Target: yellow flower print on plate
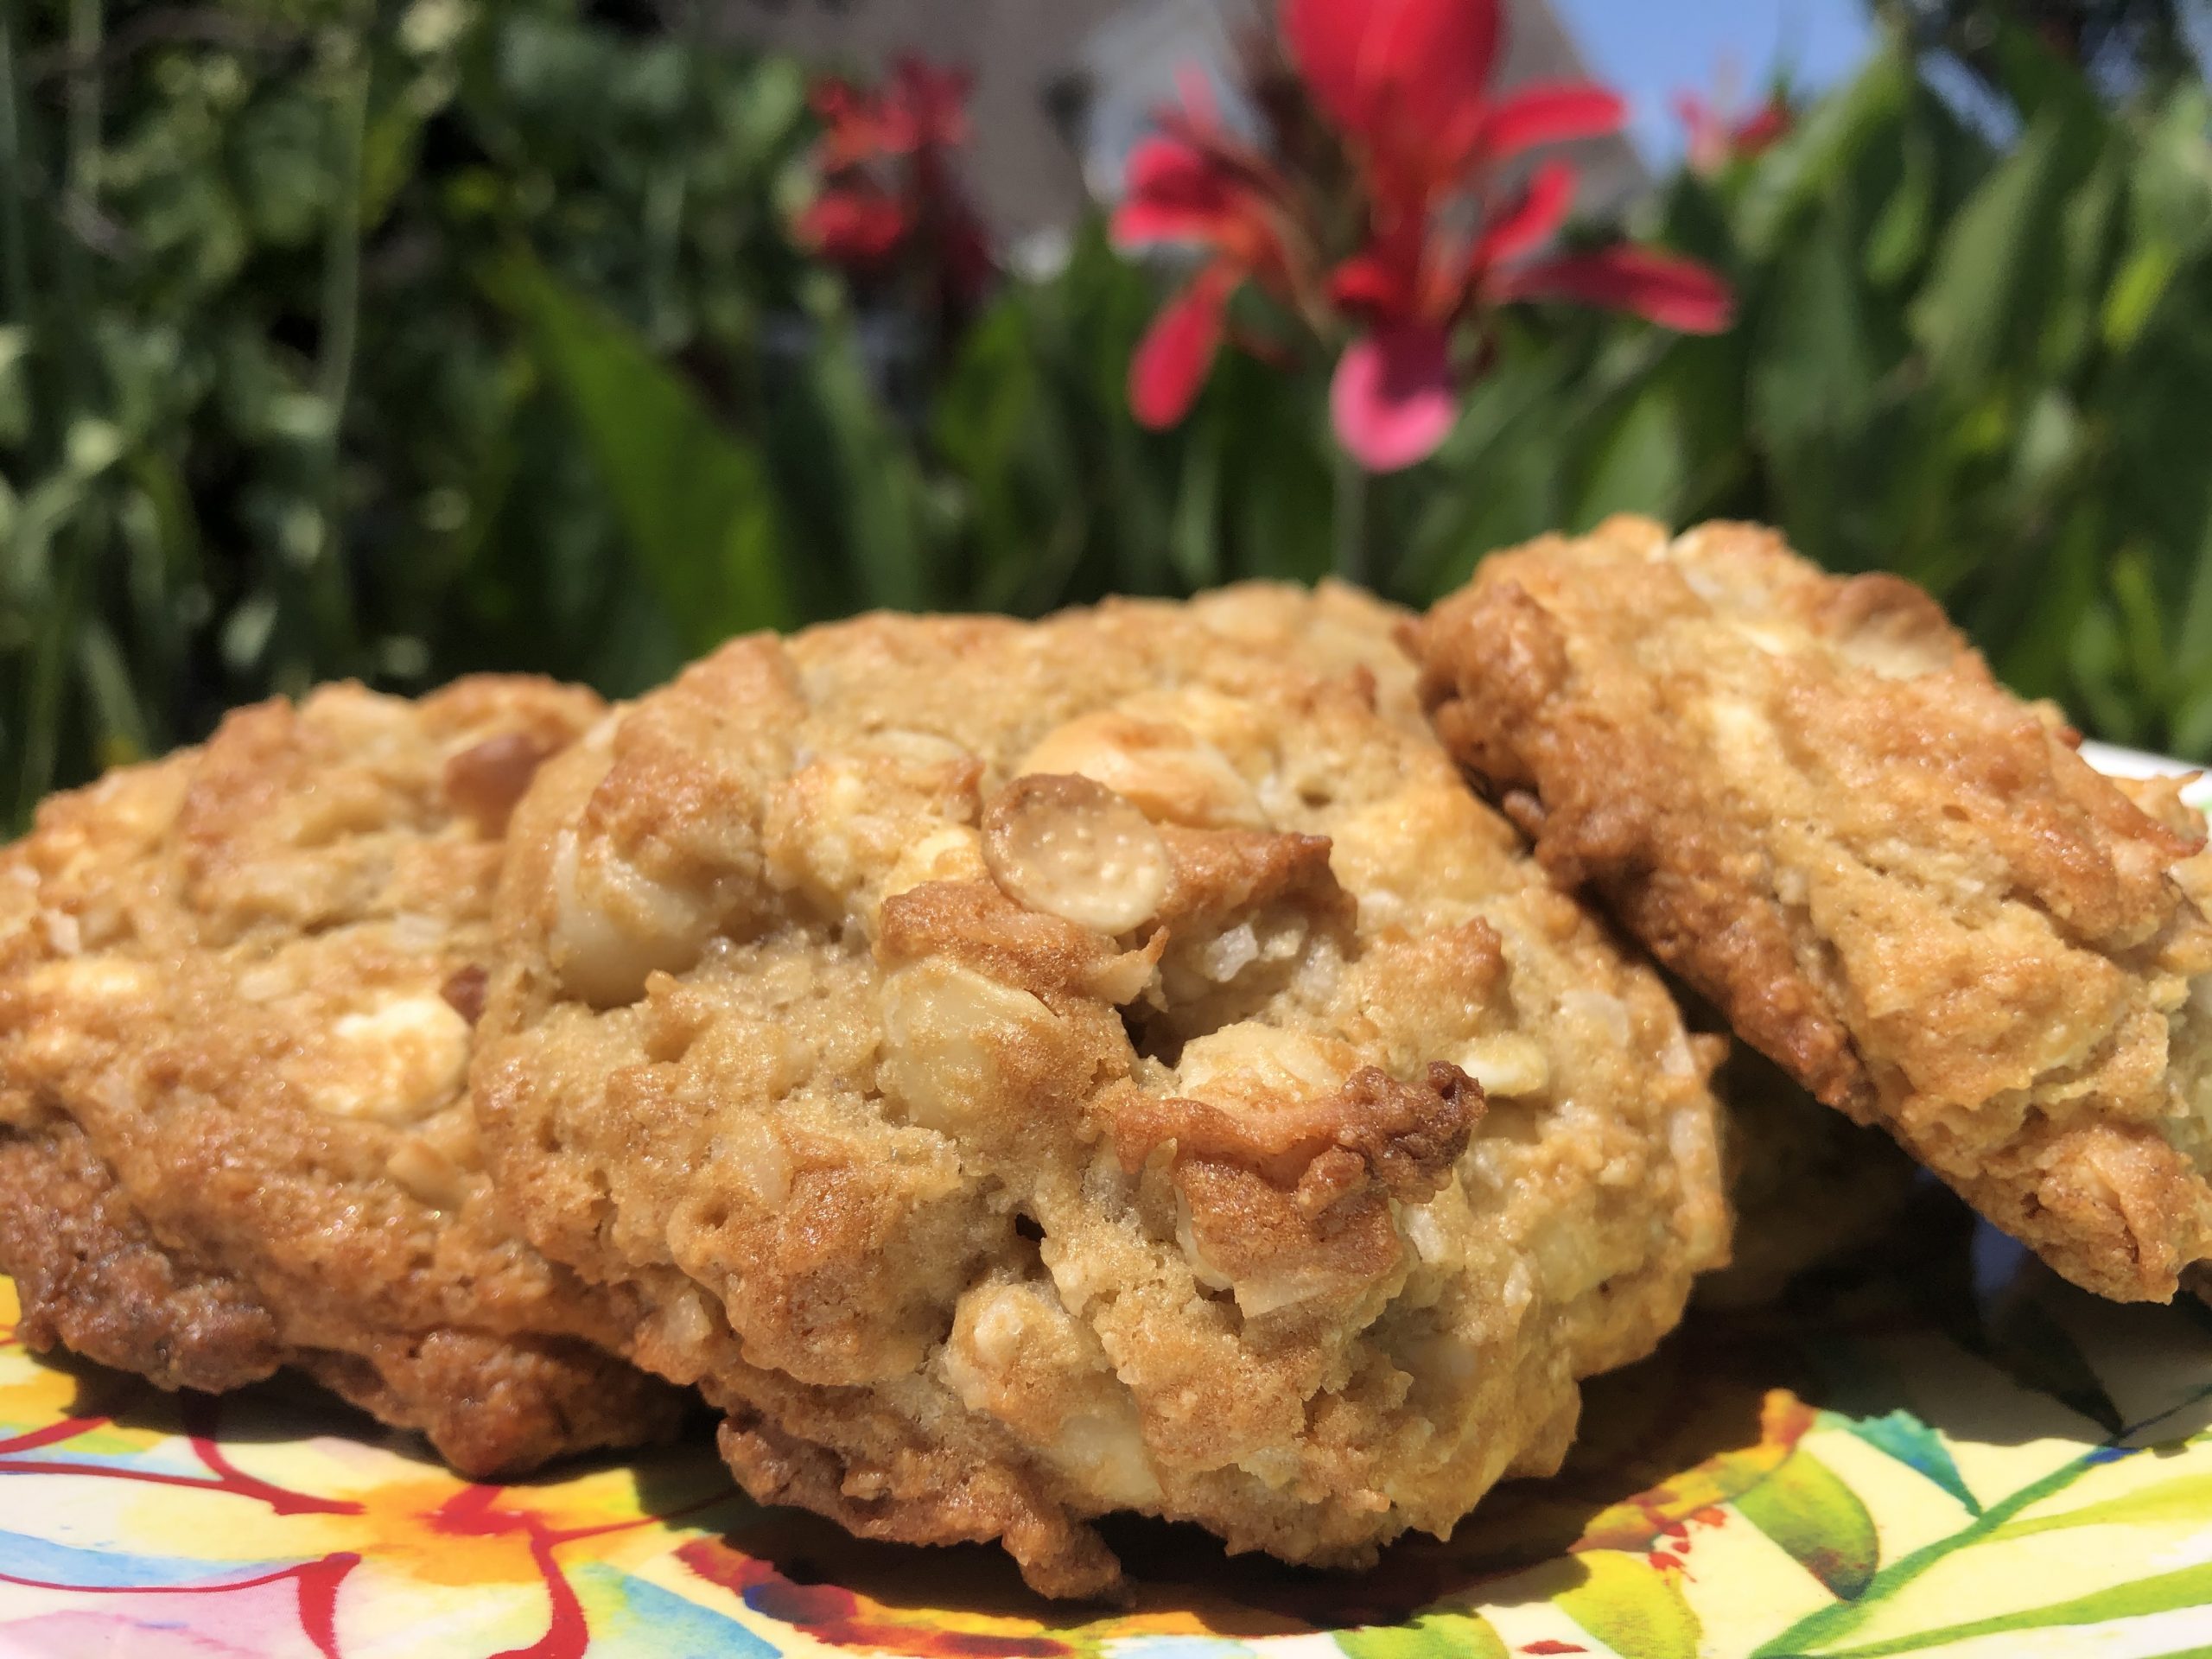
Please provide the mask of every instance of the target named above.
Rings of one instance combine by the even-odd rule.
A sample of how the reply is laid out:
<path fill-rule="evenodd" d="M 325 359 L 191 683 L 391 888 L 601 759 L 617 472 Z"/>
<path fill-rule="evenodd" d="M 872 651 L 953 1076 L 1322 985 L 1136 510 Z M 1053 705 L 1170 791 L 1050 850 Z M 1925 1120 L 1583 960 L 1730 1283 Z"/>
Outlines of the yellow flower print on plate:
<path fill-rule="evenodd" d="M 2212 1653 L 2212 1324 L 2199 1312 L 2098 1304 L 2029 1266 L 1994 1319 L 1952 1315 L 1862 1292 L 1802 1319 L 1696 1317 L 1649 1362 L 1591 1384 L 1577 1452 L 1559 1478 L 1503 1487 L 1448 1541 L 1406 1541 L 1364 1575 L 1306 1573 L 1222 1553 L 1189 1531 L 1135 1522 L 1114 1535 L 1137 1588 L 1134 1605 L 1109 1611 L 1037 1602 L 995 1551 L 865 1545 L 809 1516 L 760 1510 L 733 1492 L 707 1440 L 506 1487 L 467 1484 L 309 1389 L 279 1385 L 218 1401 L 171 1396 L 20 1344 L 14 1290 L 0 1279 L 0 1659 L 117 1653 L 156 1659 L 369 1659 L 404 1655 L 573 1659 L 876 1653 L 940 1659 L 1761 1659 L 1941 1655 L 1960 1659 L 2146 1659 Z"/>

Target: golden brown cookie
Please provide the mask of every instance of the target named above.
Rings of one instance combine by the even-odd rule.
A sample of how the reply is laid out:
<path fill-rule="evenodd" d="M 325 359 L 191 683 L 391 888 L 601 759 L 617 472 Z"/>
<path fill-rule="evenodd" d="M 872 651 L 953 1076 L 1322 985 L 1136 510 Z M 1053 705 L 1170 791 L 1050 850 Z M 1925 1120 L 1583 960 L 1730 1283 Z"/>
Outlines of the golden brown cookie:
<path fill-rule="evenodd" d="M 1649 520 L 1621 518 L 1577 540 L 1550 537 L 1484 561 L 1471 587 L 1440 604 L 1418 632 L 1424 699 L 1448 748 L 1499 796 L 1554 876 L 1599 895 L 1629 930 L 1725 1013 L 1733 1027 L 1828 1104 L 1884 1128 L 1974 1205 L 2077 1283 L 2117 1299 L 2165 1299 L 2187 1264 L 2212 1255 L 2212 1012 L 2191 989 L 2212 968 L 2212 929 L 2173 874 L 2198 842 L 2145 812 L 2082 761 L 2056 711 L 2010 696 L 1925 593 L 1894 575 L 1827 576 L 1757 526 L 1713 523 L 1672 537 Z"/>
<path fill-rule="evenodd" d="M 495 982 L 474 1075 L 479 1116 L 501 1191 L 546 1253 L 645 1300 L 635 1356 L 724 1409 L 723 1451 L 756 1497 L 809 1506 L 868 1536 L 928 1542 L 1000 1539 L 1047 1594 L 1107 1592 L 1120 1569 L 1086 1522 L 1117 1509 L 1199 1522 L 1242 1550 L 1355 1565 L 1408 1527 L 1443 1533 L 1502 1475 L 1552 1471 L 1573 1431 L 1580 1376 L 1641 1356 L 1678 1318 L 1692 1274 L 1726 1255 L 1707 1042 L 1690 1039 L 1663 988 L 1522 855 L 1513 830 L 1473 798 L 1421 723 L 1389 610 L 1347 590 L 1242 588 L 1187 606 L 1120 602 L 1043 621 L 887 616 L 731 644 L 548 766 L 518 812 L 501 910 L 508 963 Z"/>
<path fill-rule="evenodd" d="M 607 1352 L 625 1338 L 626 1303 L 540 1258 L 500 1218 L 477 1153 L 465 1076 L 493 939 L 489 911 L 508 812 L 537 767 L 603 712 L 590 694 L 533 680 L 479 678 L 413 703 L 343 685 L 234 713 L 205 747 L 124 771 L 43 805 L 32 835 L 0 853 L 0 1268 L 16 1278 L 32 1344 L 60 1344 L 170 1388 L 230 1389 L 294 1365 L 392 1425 L 420 1430 L 469 1474 L 515 1473 L 568 1450 L 639 1442 L 674 1426 L 677 1397 Z"/>

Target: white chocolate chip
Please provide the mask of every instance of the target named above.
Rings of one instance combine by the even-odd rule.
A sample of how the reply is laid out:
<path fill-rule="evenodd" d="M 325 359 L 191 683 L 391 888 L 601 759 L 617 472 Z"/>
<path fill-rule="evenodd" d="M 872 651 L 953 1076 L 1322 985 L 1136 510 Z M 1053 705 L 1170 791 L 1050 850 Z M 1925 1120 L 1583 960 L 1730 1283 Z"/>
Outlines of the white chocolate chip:
<path fill-rule="evenodd" d="M 470 1026 L 441 995 L 431 995 L 394 997 L 366 1010 L 345 1014 L 334 1022 L 329 1034 L 346 1057 L 330 1077 L 312 1086 L 316 1108 L 336 1116 L 396 1123 L 411 1123 L 449 1104 L 464 1084 L 472 1036 Z"/>
<path fill-rule="evenodd" d="M 1026 773 L 1071 774 L 1092 779 L 1129 801 L 1152 819 L 1196 827 L 1268 828 L 1268 821 L 1251 788 L 1222 751 L 1179 723 L 1106 709 L 1071 721 L 1047 734 L 1026 756 L 1020 770 Z"/>
<path fill-rule="evenodd" d="M 1560 998 L 1560 1012 L 1570 1018 L 1589 1021 L 1600 1028 L 1603 1037 L 1617 1047 L 1626 1048 L 1632 1039 L 1633 1029 L 1629 1008 L 1622 1000 L 1604 992 L 1579 988 L 1564 992 Z"/>
<path fill-rule="evenodd" d="M 1192 1038 L 1184 1046 L 1177 1068 L 1179 1091 L 1199 1099 L 1237 1098 L 1247 1093 L 1297 1098 L 1327 1093 L 1339 1088 L 1357 1064 L 1357 1053 L 1346 1045 L 1295 1030 L 1243 1021 Z"/>
<path fill-rule="evenodd" d="M 761 1208 L 773 1212 L 789 1201 L 793 1173 L 793 1160 L 772 1126 L 755 1115 L 733 1112 L 716 1136 L 717 1166 L 732 1172 Z"/>
<path fill-rule="evenodd" d="M 1173 867 L 1159 833 L 1134 805 L 1096 781 L 1077 776 L 1026 776 L 1016 779 L 994 799 L 984 817 L 983 858 L 1000 889 L 1023 906 L 1107 934 L 1120 934 L 1138 927 L 1157 912 L 1172 880 Z"/>
<path fill-rule="evenodd" d="M 1011 1047 L 1051 1025 L 1052 1017 L 1042 1001 L 1028 993 L 953 963 L 931 958 L 900 969 L 885 982 L 882 1005 L 885 1051 L 878 1077 L 885 1091 L 904 1103 L 912 1123 L 949 1133 L 1004 1094 L 1003 1057 Z"/>
<path fill-rule="evenodd" d="M 1455 1063 L 1481 1084 L 1486 1094 L 1508 1099 L 1540 1094 L 1549 1081 L 1549 1061 L 1542 1046 L 1525 1033 L 1508 1033 L 1471 1041 L 1456 1058 Z"/>
<path fill-rule="evenodd" d="M 977 831 L 963 824 L 946 824 L 927 833 L 902 851 L 883 886 L 883 896 L 887 899 L 929 882 L 972 880 L 988 873 Z"/>
<path fill-rule="evenodd" d="M 430 1208 L 448 1211 L 459 1211 L 467 1198 L 469 1174 L 431 1146 L 423 1136 L 410 1135 L 386 1159 L 385 1173 L 418 1201 Z"/>
<path fill-rule="evenodd" d="M 575 833 L 564 831 L 556 849 L 554 870 L 556 911 L 548 944 L 551 958 L 566 987 L 600 1007 L 633 1002 L 653 970 L 679 971 L 692 965 L 713 930 L 714 918 L 705 896 L 655 881 L 608 850 L 588 861 L 582 856 Z"/>
<path fill-rule="evenodd" d="M 386 1160 L 386 1174 L 425 1205 L 444 1211 L 457 1211 L 465 1204 L 474 1175 L 481 1172 L 482 1161 L 473 1115 L 464 1101 L 426 1121 Z"/>

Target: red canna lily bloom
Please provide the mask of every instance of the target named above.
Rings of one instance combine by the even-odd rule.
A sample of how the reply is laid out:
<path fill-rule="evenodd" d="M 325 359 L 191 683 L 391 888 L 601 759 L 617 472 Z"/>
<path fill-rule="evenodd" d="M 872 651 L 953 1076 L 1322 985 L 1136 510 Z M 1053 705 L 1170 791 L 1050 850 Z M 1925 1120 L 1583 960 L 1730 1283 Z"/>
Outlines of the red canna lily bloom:
<path fill-rule="evenodd" d="M 1750 116 L 1738 123 L 1732 133 L 1737 155 L 1744 156 L 1757 156 L 1788 135 L 1794 126 L 1794 111 L 1780 96 L 1772 96 Z"/>
<path fill-rule="evenodd" d="M 969 130 L 966 106 L 972 78 L 963 70 L 938 67 L 912 54 L 899 58 L 885 86 L 871 92 L 841 79 L 826 79 L 813 87 L 810 102 L 823 127 L 816 157 L 825 182 L 815 199 L 798 216 L 794 229 L 803 245 L 858 276 L 879 275 L 911 251 L 925 253 L 944 304 L 963 311 L 980 299 L 994 272 L 988 235 L 959 182 L 952 156 L 967 141 Z"/>
<path fill-rule="evenodd" d="M 1280 300 L 1295 306 L 1302 286 L 1297 245 L 1307 240 L 1292 184 L 1264 157 L 1224 130 L 1199 86 L 1185 87 L 1185 109 L 1167 116 L 1165 129 L 1136 145 L 1127 164 L 1125 196 L 1112 219 L 1112 234 L 1122 245 L 1192 244 L 1209 249 L 1210 257 L 1193 280 L 1161 310 L 1133 359 L 1128 386 L 1133 412 L 1147 426 L 1161 429 L 1182 420 L 1205 380 L 1224 336 L 1228 301 L 1243 281 L 1253 280 Z"/>
<path fill-rule="evenodd" d="M 1488 86 L 1503 47 L 1503 19 L 1495 0 L 1284 0 L 1283 27 L 1299 72 L 1318 105 L 1359 151 L 1370 187 L 1386 212 L 1417 210 L 1442 193 L 1465 187 L 1469 175 L 1541 144 L 1609 134 L 1619 129 L 1625 113 L 1618 95 L 1592 84 L 1531 83 L 1493 101 Z"/>
<path fill-rule="evenodd" d="M 1676 93 L 1673 105 L 1687 136 L 1687 157 L 1692 170 L 1707 175 L 1719 172 L 1732 161 L 1757 156 L 1787 135 L 1794 125 L 1794 113 L 1783 98 L 1773 94 L 1749 115 L 1736 119 L 1722 114 L 1720 98 L 1711 101 L 1692 92 Z"/>
<path fill-rule="evenodd" d="M 1115 233 L 1123 243 L 1196 242 L 1210 252 L 1198 276 L 1162 310 L 1132 363 L 1131 407 L 1147 425 L 1171 425 L 1187 411 L 1225 334 L 1224 311 L 1235 289 L 1249 280 L 1327 334 L 1340 317 L 1359 327 L 1339 359 L 1330 393 L 1333 427 L 1348 452 L 1373 471 L 1395 470 L 1432 454 L 1456 420 L 1459 378 L 1452 348 L 1455 334 L 1498 304 L 1550 299 L 1629 310 L 1678 330 L 1707 332 L 1727 326 L 1732 307 L 1726 287 L 1700 265 L 1655 250 L 1618 246 L 1548 258 L 1535 257 L 1564 225 L 1577 190 L 1575 169 L 1557 158 L 1540 164 L 1509 194 L 1500 177 L 1535 147 L 1617 131 L 1625 113 L 1617 96 L 1592 85 L 1542 82 L 1494 97 L 1489 83 L 1501 54 L 1503 22 L 1496 0 L 1282 0 L 1281 27 L 1292 67 L 1313 107 L 1335 128 L 1359 180 L 1363 232 L 1361 246 L 1328 270 L 1319 253 L 1332 214 L 1267 159 L 1225 136 L 1205 112 L 1176 111 L 1133 155 Z"/>
<path fill-rule="evenodd" d="M 826 171 L 861 166 L 883 156 L 909 155 L 925 149 L 952 149 L 963 146 L 970 135 L 965 105 L 972 87 L 972 77 L 964 70 L 938 67 L 910 53 L 896 59 L 890 79 L 881 90 L 868 92 L 841 78 L 826 78 L 815 86 L 809 99 L 823 127 L 823 164 Z"/>
<path fill-rule="evenodd" d="M 796 228 L 800 239 L 827 259 L 852 270 L 867 270 L 880 265 L 897 251 L 912 230 L 913 219 L 902 200 L 869 177 L 857 176 L 829 185 L 799 213 Z"/>
<path fill-rule="evenodd" d="M 927 149 L 944 151 L 963 148 L 970 136 L 966 105 L 972 91 L 973 76 L 964 69 L 935 67 L 915 54 L 903 54 L 895 60 L 890 89 L 885 101 L 887 111 L 886 148 L 897 154 Z"/>

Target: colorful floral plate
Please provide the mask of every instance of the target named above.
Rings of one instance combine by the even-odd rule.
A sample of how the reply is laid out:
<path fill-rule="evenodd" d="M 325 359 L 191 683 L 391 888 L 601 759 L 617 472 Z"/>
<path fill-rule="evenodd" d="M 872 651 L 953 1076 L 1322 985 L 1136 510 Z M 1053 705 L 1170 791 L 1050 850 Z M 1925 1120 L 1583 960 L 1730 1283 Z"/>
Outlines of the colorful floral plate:
<path fill-rule="evenodd" d="M 276 1386 L 219 1400 L 168 1396 L 98 1369 L 32 1356 L 14 1340 L 14 1288 L 0 1279 L 0 1659 L 758 1659 L 830 1651 L 963 1659 L 1478 1659 L 1578 1655 L 1622 1659 L 1872 1659 L 1913 1653 L 1972 1659 L 2212 1659 L 2212 1316 L 2199 1306 L 2114 1306 L 2065 1287 L 1933 1191 L 1879 1259 L 1801 1282 L 1777 1311 L 1697 1314 L 1649 1361 L 1589 1386 L 1581 1440 L 1560 1478 L 1501 1487 L 1448 1543 L 1404 1541 L 1369 1573 L 1331 1576 L 1226 1556 L 1198 1533 L 1139 1522 L 1110 1531 L 1138 1588 L 1128 1609 L 1058 1607 L 1030 1598 L 995 1551 L 864 1545 L 808 1516 L 759 1509 L 733 1492 L 705 1437 L 647 1458 L 503 1488 L 467 1484 L 312 1391 Z M 2150 769 L 2150 758 L 2100 755 L 2113 771 Z"/>

